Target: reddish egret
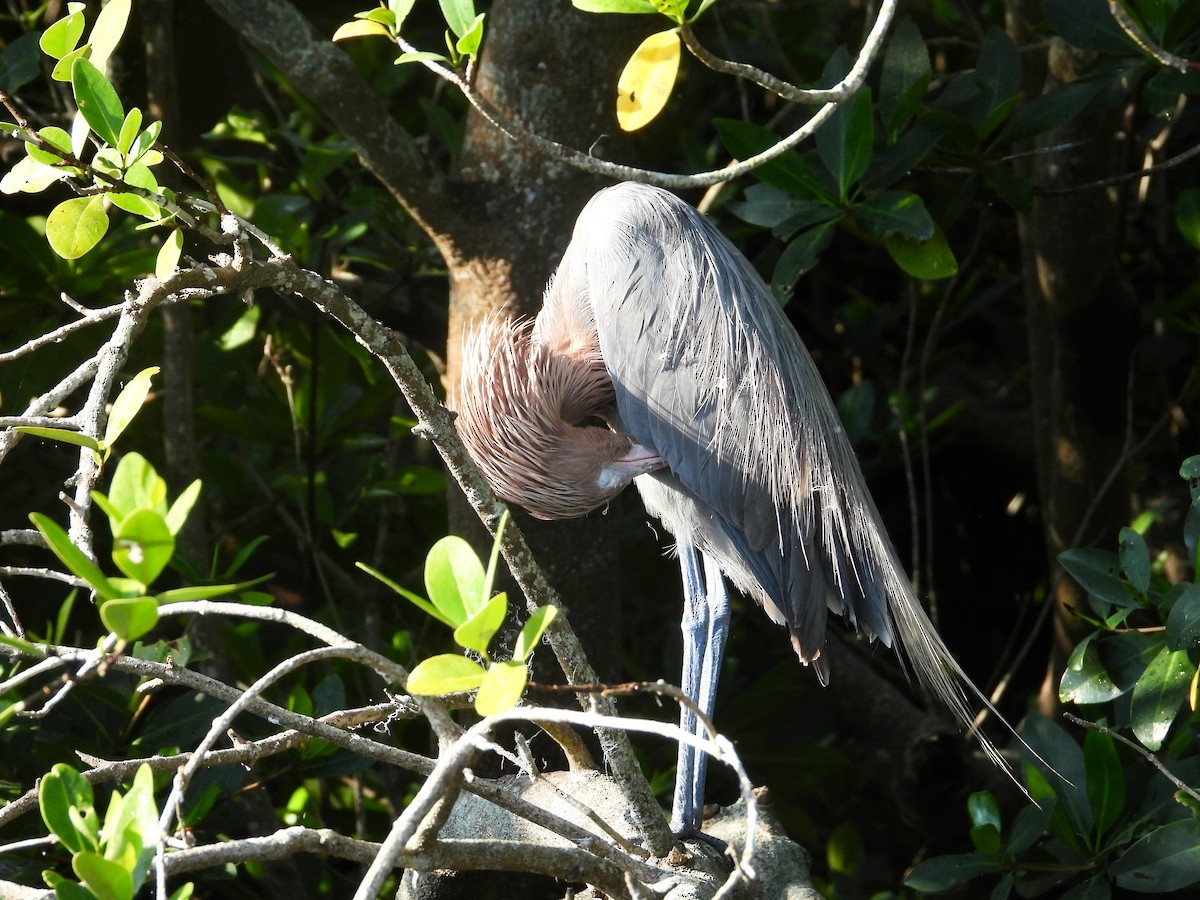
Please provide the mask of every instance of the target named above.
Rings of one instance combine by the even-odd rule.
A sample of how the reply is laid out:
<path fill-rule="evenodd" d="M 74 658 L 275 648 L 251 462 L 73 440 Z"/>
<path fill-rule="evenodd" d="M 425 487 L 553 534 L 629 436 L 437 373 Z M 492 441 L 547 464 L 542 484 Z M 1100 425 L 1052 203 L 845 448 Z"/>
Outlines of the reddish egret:
<path fill-rule="evenodd" d="M 827 609 L 846 618 L 868 636 L 898 647 L 921 682 L 965 724 L 971 720 L 966 691 L 978 695 L 931 626 L 897 559 L 832 402 L 806 349 L 750 263 L 696 210 L 667 192 L 641 184 L 621 184 L 599 192 L 584 208 L 535 321 L 485 320 L 467 337 L 457 398 L 458 428 L 475 461 L 497 493 L 543 519 L 578 517 L 603 506 L 634 481 L 649 512 L 659 518 L 674 537 L 684 581 L 684 662 L 682 687 L 711 715 L 729 615 L 724 578 L 760 603 L 772 620 L 788 629 L 795 652 L 826 683 L 829 675 L 824 649 Z M 681 746 L 671 826 L 677 834 L 694 833 L 701 822 L 704 760 Z M 696 718 L 685 710 L 681 727 L 694 734 Z"/>

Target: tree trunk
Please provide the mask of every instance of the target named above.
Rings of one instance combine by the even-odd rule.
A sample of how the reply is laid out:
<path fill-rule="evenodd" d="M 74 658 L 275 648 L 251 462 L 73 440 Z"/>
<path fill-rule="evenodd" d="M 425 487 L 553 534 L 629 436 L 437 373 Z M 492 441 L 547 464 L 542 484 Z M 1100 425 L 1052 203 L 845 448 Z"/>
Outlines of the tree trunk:
<path fill-rule="evenodd" d="M 1037 193 L 1031 211 L 1018 219 L 1027 312 L 1036 465 L 1045 542 L 1052 573 L 1053 645 L 1038 704 L 1043 714 L 1052 715 L 1057 705 L 1057 687 L 1067 658 L 1084 631 L 1074 611 L 1086 607 L 1086 593 L 1057 566 L 1057 555 L 1071 547 L 1113 539 L 1126 517 L 1121 437 L 1127 405 L 1127 378 L 1138 311 L 1120 267 L 1119 252 L 1125 192 L 1121 187 L 1092 188 L 1060 194 L 1047 192 L 1098 181 L 1123 171 L 1127 147 L 1121 137 L 1123 108 L 1085 115 L 1042 137 L 1025 170 Z M 1084 75 L 1090 58 L 1056 38 L 1051 41 L 1044 63 L 1033 68 L 1047 91 Z M 1012 29 L 1019 44 L 1030 42 L 1018 25 Z"/>

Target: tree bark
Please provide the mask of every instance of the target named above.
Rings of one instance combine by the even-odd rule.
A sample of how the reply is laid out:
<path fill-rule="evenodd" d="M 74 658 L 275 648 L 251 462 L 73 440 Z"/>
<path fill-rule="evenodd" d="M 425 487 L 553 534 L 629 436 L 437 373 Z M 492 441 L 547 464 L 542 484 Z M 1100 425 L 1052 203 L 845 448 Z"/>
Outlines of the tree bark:
<path fill-rule="evenodd" d="M 1120 186 L 1049 195 L 1045 190 L 1077 186 L 1112 176 L 1123 170 L 1127 149 L 1122 133 L 1123 108 L 1085 115 L 1041 137 L 1025 171 L 1036 188 L 1032 211 L 1018 217 L 1027 317 L 1036 463 L 1045 545 L 1052 574 L 1053 644 L 1038 704 L 1044 715 L 1054 714 L 1057 704 L 1057 687 L 1068 656 L 1084 632 L 1074 610 L 1087 607 L 1086 593 L 1058 567 L 1057 558 L 1065 549 L 1111 539 L 1126 519 L 1121 437 L 1127 406 L 1127 378 L 1136 330 L 1137 307 L 1121 270 L 1119 251 L 1125 192 Z M 1055 37 L 1029 75 L 1044 81 L 1023 86 L 1046 92 L 1084 75 L 1091 57 Z M 1027 47 L 1031 36 L 1020 24 L 1034 20 L 1029 9 L 1014 3 L 1024 15 L 1013 15 L 1010 33 Z"/>

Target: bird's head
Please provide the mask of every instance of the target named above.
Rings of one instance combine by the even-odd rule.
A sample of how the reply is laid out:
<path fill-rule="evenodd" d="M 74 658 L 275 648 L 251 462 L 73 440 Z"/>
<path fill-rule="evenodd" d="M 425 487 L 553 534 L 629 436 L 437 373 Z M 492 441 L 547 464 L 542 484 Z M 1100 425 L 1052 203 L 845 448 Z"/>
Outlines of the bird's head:
<path fill-rule="evenodd" d="M 556 352 L 532 339 L 532 323 L 488 318 L 478 325 L 464 341 L 462 375 L 454 400 L 457 429 L 474 461 L 499 497 L 523 507 L 539 519 L 558 519 L 579 517 L 608 503 L 637 476 L 665 465 L 653 450 L 637 444 L 630 436 L 609 429 L 605 421 L 614 403 L 611 383 L 597 351 Z"/>

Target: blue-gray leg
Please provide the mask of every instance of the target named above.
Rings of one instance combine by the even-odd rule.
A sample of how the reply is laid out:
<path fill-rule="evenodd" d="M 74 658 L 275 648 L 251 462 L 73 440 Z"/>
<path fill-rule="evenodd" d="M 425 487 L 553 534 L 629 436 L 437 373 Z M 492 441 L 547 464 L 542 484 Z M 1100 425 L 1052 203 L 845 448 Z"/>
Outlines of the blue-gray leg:
<path fill-rule="evenodd" d="M 730 608 L 727 591 L 719 568 L 708 557 L 703 558 L 703 576 L 701 572 L 701 556 L 694 547 L 680 544 L 678 549 L 684 586 L 684 611 L 681 629 L 683 636 L 683 668 L 681 687 L 705 715 L 711 717 L 715 704 L 717 684 L 728 627 Z M 682 743 L 678 755 L 675 789 L 670 828 L 675 835 L 686 836 L 698 833 L 702 822 L 703 795 L 708 756 Z M 701 735 L 703 730 L 692 709 L 683 706 L 679 725 L 684 733 Z"/>

